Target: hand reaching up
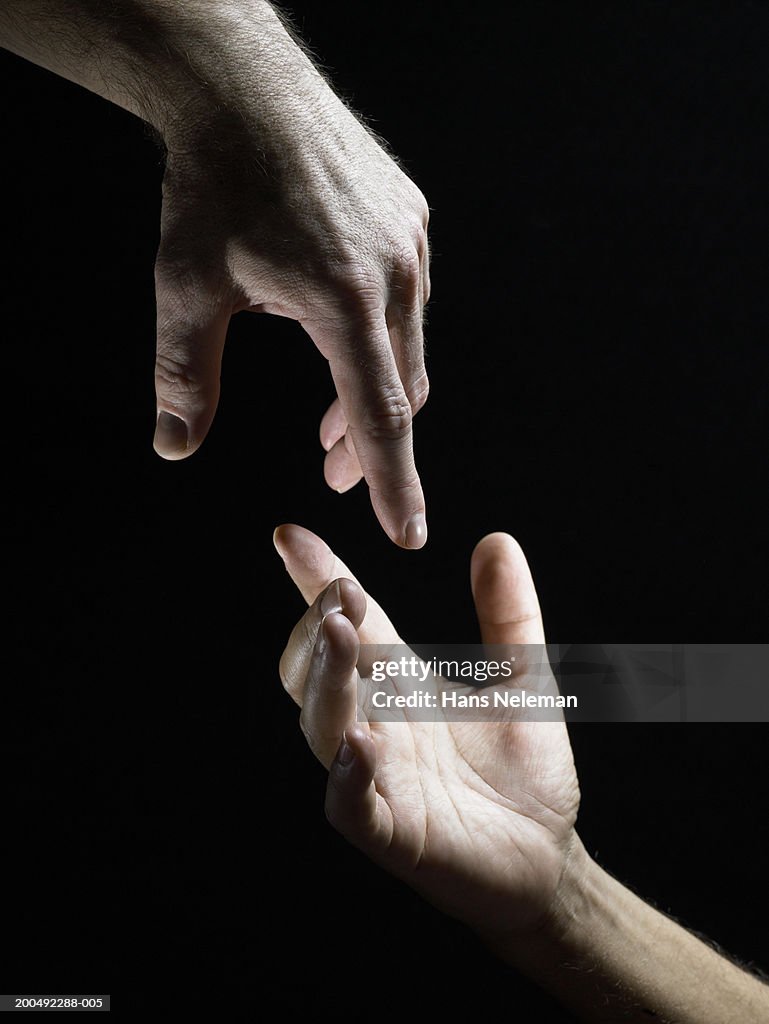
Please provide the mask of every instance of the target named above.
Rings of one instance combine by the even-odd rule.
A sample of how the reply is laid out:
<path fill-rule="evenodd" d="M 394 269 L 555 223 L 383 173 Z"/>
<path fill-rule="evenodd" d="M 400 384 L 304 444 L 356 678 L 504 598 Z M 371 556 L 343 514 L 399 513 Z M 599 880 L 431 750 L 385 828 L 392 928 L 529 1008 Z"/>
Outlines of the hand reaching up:
<path fill-rule="evenodd" d="M 351 842 L 441 908 L 488 934 L 537 928 L 555 908 L 564 867 L 577 841 L 574 827 L 580 795 L 566 729 L 563 721 L 434 721 L 356 722 L 359 644 L 403 644 L 387 615 L 362 589 L 350 571 L 317 536 L 295 525 L 276 530 L 276 545 L 291 576 L 310 606 L 292 633 L 281 661 L 281 676 L 286 689 L 301 708 L 301 724 L 313 752 L 330 770 L 326 806 L 330 822 Z M 471 559 L 471 582 L 483 643 L 514 645 L 545 643 L 537 597 L 526 560 L 516 542 L 505 534 L 492 534 L 480 541 Z"/>

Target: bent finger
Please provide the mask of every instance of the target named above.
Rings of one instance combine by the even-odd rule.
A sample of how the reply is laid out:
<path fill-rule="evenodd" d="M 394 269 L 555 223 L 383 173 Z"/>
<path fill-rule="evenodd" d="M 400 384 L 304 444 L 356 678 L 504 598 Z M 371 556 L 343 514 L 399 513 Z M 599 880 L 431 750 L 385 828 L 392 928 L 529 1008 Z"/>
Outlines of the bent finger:
<path fill-rule="evenodd" d="M 356 666 L 359 650 L 358 637 L 353 623 L 343 613 L 331 612 L 324 617 L 320 624 L 305 683 L 300 725 L 310 748 L 321 763 L 329 768 L 339 747 L 346 729 L 354 724 L 356 716 L 357 694 L 357 679 Z"/>
<path fill-rule="evenodd" d="M 329 615 L 343 615 L 355 631 L 360 625 L 366 612 L 366 600 L 362 588 L 352 580 L 343 578 L 334 581 L 319 595 L 292 630 L 280 660 L 279 671 L 284 687 L 295 702 L 300 706 L 304 704 L 305 688 L 317 643 L 318 633 L 322 622 Z"/>
<path fill-rule="evenodd" d="M 339 400 L 337 397 L 331 404 L 321 420 L 319 431 L 321 444 L 325 451 L 330 451 L 340 438 L 344 437 L 348 426 L 347 420 Z"/>
<path fill-rule="evenodd" d="M 390 841 L 393 831 L 393 817 L 386 802 L 378 795 L 373 781 L 377 765 L 376 749 L 373 738 L 361 725 L 357 724 L 347 729 L 330 769 L 326 793 L 325 810 L 327 818 L 334 828 L 350 842 L 365 852 L 372 854 L 384 849 Z"/>
<path fill-rule="evenodd" d="M 324 477 L 329 486 L 339 493 L 345 493 L 358 483 L 362 479 L 363 475 L 351 435 L 348 431 L 337 441 L 326 456 L 324 463 Z"/>

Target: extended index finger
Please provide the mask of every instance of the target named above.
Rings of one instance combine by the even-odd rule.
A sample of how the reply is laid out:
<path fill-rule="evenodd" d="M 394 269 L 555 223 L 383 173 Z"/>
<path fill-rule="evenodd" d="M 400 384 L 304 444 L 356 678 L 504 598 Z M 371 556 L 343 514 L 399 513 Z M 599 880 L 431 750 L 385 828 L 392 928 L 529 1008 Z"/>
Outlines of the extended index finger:
<path fill-rule="evenodd" d="M 364 323 L 334 345 L 330 353 L 330 364 L 339 399 L 350 426 L 357 456 L 370 489 L 371 501 L 380 523 L 393 541 L 403 547 L 421 548 L 427 537 L 424 496 L 414 460 L 412 426 L 413 411 L 398 371 L 385 318 L 382 314 Z"/>

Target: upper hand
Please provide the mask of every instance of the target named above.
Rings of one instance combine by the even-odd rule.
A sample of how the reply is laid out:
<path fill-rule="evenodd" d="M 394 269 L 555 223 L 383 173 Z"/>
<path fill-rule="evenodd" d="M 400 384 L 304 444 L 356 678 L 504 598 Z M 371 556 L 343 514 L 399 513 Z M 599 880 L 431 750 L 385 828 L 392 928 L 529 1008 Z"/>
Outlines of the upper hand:
<path fill-rule="evenodd" d="M 207 113 L 212 123 L 186 123 L 169 132 L 156 279 L 158 318 L 156 381 L 158 420 L 155 443 L 158 453 L 172 459 L 187 457 L 201 444 L 212 422 L 218 401 L 221 358 L 230 316 L 243 309 L 297 319 L 329 363 L 338 396 L 320 423 L 327 484 L 343 492 L 365 475 L 376 514 L 391 539 L 402 546 L 421 547 L 426 538 L 423 494 L 413 458 L 411 420 L 427 399 L 428 384 L 423 355 L 422 312 L 429 296 L 427 229 L 428 207 L 421 192 L 304 60 L 294 75 L 288 66 L 268 88 L 261 80 L 259 104 L 252 111 L 241 104 Z M 256 423 L 264 416 L 258 405 L 273 398 L 260 387 L 254 397 Z"/>

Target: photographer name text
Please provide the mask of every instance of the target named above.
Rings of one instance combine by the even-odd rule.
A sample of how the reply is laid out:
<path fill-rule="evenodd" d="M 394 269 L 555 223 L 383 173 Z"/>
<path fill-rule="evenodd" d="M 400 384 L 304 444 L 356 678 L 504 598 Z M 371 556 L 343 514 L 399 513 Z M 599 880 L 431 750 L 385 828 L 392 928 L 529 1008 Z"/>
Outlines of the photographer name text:
<path fill-rule="evenodd" d="M 378 689 L 371 694 L 371 703 L 374 708 L 381 709 L 404 708 L 451 709 L 492 708 L 578 708 L 577 697 L 573 695 L 565 696 L 560 695 L 527 693 L 527 690 L 515 690 L 495 691 L 491 693 L 469 694 L 446 690 L 437 693 L 431 690 L 416 690 L 408 694 L 394 694 Z"/>

